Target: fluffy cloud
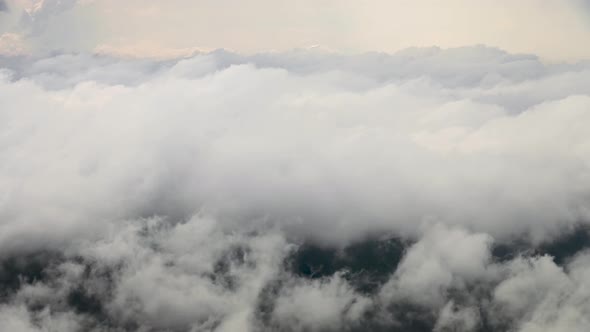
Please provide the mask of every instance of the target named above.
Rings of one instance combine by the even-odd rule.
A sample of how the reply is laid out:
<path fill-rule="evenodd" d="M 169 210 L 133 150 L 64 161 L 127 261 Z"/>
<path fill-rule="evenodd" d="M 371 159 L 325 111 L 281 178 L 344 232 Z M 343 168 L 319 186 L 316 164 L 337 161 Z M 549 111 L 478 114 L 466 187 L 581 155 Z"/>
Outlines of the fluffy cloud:
<path fill-rule="evenodd" d="M 491 238 L 484 234 L 471 234 L 459 229 L 448 229 L 440 225 L 435 225 L 415 244 L 409 249 L 394 276 L 382 289 L 382 296 L 386 302 L 404 300 L 427 306 L 442 307 L 445 303 L 450 288 L 463 289 L 467 286 L 466 283 L 475 280 L 484 281 L 487 273 L 486 269 L 491 257 L 490 249 L 491 243 Z"/>
<path fill-rule="evenodd" d="M 473 47 L 453 49 L 411 49 L 395 54 L 342 55 L 311 50 L 245 56 L 221 50 L 175 60 L 122 59 L 105 55 L 63 54 L 41 57 L 12 55 L 0 57 L 0 280 L 7 290 L 0 294 L 0 313 L 14 330 L 171 330 L 175 331 L 292 330 L 472 330 L 496 328 L 526 331 L 581 330 L 588 326 L 585 283 L 590 261 L 577 247 L 558 264 L 542 252 L 545 245 L 587 227 L 590 215 L 590 138 L 586 124 L 590 122 L 589 64 L 543 64 L 535 56 L 509 54 L 497 49 Z M 292 264 L 308 245 L 317 248 L 317 254 L 330 253 L 321 264 L 304 261 Z M 385 268 L 370 268 L 372 256 L 381 255 Z M 399 242 L 401 261 L 384 243 Z M 505 247 L 509 255 L 498 254 Z"/>
<path fill-rule="evenodd" d="M 508 277 L 499 284 L 494 292 L 494 301 L 503 313 L 519 326 L 519 331 L 581 331 L 589 326 L 588 314 L 590 308 L 585 304 L 589 295 L 587 289 L 588 285 L 587 276 L 589 272 L 588 253 L 583 253 L 564 268 L 558 266 L 547 256 L 532 258 L 520 258 L 507 265 Z"/>
<path fill-rule="evenodd" d="M 296 331 L 335 330 L 341 330 L 351 325 L 355 325 L 362 317 L 371 304 L 371 299 L 356 293 L 346 280 L 339 273 L 326 280 L 305 281 L 296 281 L 294 285 L 286 286 L 277 299 L 273 314 L 280 325 L 287 326 Z"/>

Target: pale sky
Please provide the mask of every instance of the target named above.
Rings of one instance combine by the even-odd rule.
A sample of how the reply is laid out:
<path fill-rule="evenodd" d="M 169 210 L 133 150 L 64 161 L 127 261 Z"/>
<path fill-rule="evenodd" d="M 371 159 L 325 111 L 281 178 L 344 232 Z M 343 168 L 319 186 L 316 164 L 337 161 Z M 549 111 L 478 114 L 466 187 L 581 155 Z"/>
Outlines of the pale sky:
<path fill-rule="evenodd" d="M 590 6 L 587 0 L 354 0 L 250 0 L 2 0 L 8 9 L 0 12 L 0 52 L 9 53 L 61 50 L 111 52 L 129 55 L 171 56 L 192 50 L 224 48 L 246 53 L 274 50 L 281 51 L 318 45 L 323 48 L 341 52 L 385 51 L 390 52 L 413 46 L 438 46 L 443 48 L 479 44 L 498 47 L 511 52 L 534 53 L 548 60 L 569 60 L 590 59 Z"/>

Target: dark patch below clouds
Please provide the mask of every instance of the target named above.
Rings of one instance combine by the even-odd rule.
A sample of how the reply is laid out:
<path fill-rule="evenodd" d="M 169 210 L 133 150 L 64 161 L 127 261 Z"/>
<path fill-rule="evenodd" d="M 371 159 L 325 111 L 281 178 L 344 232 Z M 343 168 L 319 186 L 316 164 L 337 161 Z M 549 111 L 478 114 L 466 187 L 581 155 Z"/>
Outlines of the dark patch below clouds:
<path fill-rule="evenodd" d="M 304 243 L 285 258 L 283 277 L 269 282 L 260 293 L 255 310 L 255 325 L 261 330 L 291 331 L 291 327 L 283 326 L 272 318 L 276 299 L 285 285 L 285 281 L 292 277 L 310 279 L 330 278 L 339 272 L 357 292 L 373 297 L 383 284 L 389 280 L 396 270 L 411 242 L 392 237 L 385 239 L 370 239 L 352 244 L 343 248 L 324 247 L 310 243 Z M 69 259 L 70 263 L 84 266 L 83 276 L 70 289 L 63 300 L 29 307 L 32 312 L 48 307 L 52 311 L 71 311 L 87 319 L 82 326 L 89 329 L 100 327 L 110 331 L 132 331 L 146 326 L 145 322 L 123 321 L 114 318 L 107 308 L 117 284 L 117 268 L 107 271 L 81 259 Z M 50 251 L 4 258 L 0 263 L 0 303 L 8 303 L 10 297 L 25 285 L 40 282 L 50 285 L 56 283 L 61 274 L 55 272 L 55 267 L 67 261 L 62 255 Z M 343 329 L 347 331 L 406 331 L 419 332 L 432 331 L 435 327 L 439 312 L 409 303 L 397 302 L 380 309 L 377 304 L 358 321 Z M 505 244 L 497 244 L 491 249 L 494 259 L 500 262 L 507 261 L 521 255 L 525 256 L 546 254 L 553 256 L 556 263 L 561 265 L 580 252 L 590 247 L 590 236 L 587 228 L 580 227 L 551 242 L 533 248 L 523 240 Z M 493 285 L 469 285 L 466 290 L 450 291 L 448 298 L 460 306 L 479 308 L 479 324 L 474 331 L 486 332 L 509 329 L 511 324 L 490 319 L 488 305 Z M 249 251 L 247 247 L 236 246 L 231 248 L 214 264 L 212 280 L 230 291 L 236 287 L 232 274 L 232 267 L 255 263 L 249 261 Z M 172 330 L 184 331 L 177 328 Z"/>
<path fill-rule="evenodd" d="M 289 267 L 293 273 L 301 277 L 312 279 L 327 277 L 331 276 L 338 272 L 345 272 L 344 276 L 356 290 L 366 294 L 374 293 L 394 273 L 404 254 L 407 244 L 396 238 L 381 240 L 371 239 L 355 243 L 342 249 L 322 247 L 314 244 L 304 244 L 287 259 Z"/>
<path fill-rule="evenodd" d="M 550 241 L 542 243 L 535 247 L 531 246 L 526 239 L 515 239 L 510 242 L 496 243 L 492 249 L 492 254 L 495 260 L 499 262 L 503 262 L 508 261 L 518 256 L 544 255 L 548 255 L 552 257 L 556 264 L 562 266 L 575 256 L 580 253 L 590 248 L 590 227 L 586 226 L 580 225 Z"/>
<path fill-rule="evenodd" d="M 63 257 L 55 253 L 41 252 L 28 254 L 17 255 L 4 258 L 0 260 L 0 299 L 4 299 L 18 291 L 23 285 L 47 281 L 50 277 L 49 271 L 54 266 L 63 261 Z"/>

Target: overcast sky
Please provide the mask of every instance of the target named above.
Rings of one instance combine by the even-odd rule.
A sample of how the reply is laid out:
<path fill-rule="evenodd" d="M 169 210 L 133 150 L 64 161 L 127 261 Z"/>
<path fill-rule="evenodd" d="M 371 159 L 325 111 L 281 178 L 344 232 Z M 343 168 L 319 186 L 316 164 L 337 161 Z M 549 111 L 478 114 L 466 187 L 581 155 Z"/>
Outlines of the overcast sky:
<path fill-rule="evenodd" d="M 316 45 L 339 52 L 394 51 L 413 46 L 439 46 L 443 48 L 479 44 L 494 46 L 513 52 L 534 53 L 548 60 L 577 60 L 590 58 L 590 22 L 590 11 L 587 0 L 410 0 L 303 0 L 297 1 L 275 0 L 124 0 L 1 0 L 5 4 L 0 6 L 0 52 L 9 53 L 46 51 L 55 49 L 96 51 L 132 55 L 152 55 L 167 56 L 192 50 L 224 48 L 247 53 L 308 47 Z"/>

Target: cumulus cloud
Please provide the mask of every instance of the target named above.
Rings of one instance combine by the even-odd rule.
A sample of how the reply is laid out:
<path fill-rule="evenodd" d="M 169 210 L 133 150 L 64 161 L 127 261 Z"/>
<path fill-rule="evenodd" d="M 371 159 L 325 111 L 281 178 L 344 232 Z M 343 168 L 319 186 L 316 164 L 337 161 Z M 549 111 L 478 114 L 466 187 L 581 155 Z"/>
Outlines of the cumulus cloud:
<path fill-rule="evenodd" d="M 468 281 L 485 279 L 487 273 L 486 269 L 491 257 L 490 249 L 491 238 L 484 234 L 470 234 L 460 229 L 448 229 L 440 225 L 434 225 L 420 240 L 409 249 L 394 276 L 382 289 L 382 297 L 389 302 L 394 298 L 401 299 L 425 306 L 443 307 L 447 298 L 447 293 L 450 288 L 464 289 Z M 444 312 L 449 312 L 448 307 Z"/>
<path fill-rule="evenodd" d="M 305 281 L 296 281 L 294 285 L 286 285 L 276 301 L 274 315 L 281 325 L 288 326 L 296 331 L 325 330 L 341 330 L 358 322 L 371 304 L 370 299 L 357 293 L 339 273 L 326 280 Z"/>
<path fill-rule="evenodd" d="M 557 250 L 553 244 L 585 231 L 590 217 L 590 139 L 586 124 L 590 122 L 589 64 L 545 64 L 532 55 L 517 55 L 481 46 L 452 49 L 410 49 L 394 54 L 344 55 L 313 50 L 247 55 L 220 50 L 179 59 L 123 59 L 104 54 L 2 55 L 0 59 L 0 283 L 6 287 L 0 294 L 0 318 L 5 316 L 13 330 L 114 331 L 128 330 L 217 331 L 253 330 L 337 330 L 464 331 L 502 329 L 522 331 L 584 330 L 588 325 L 586 278 L 590 265 L 585 243 Z"/>

